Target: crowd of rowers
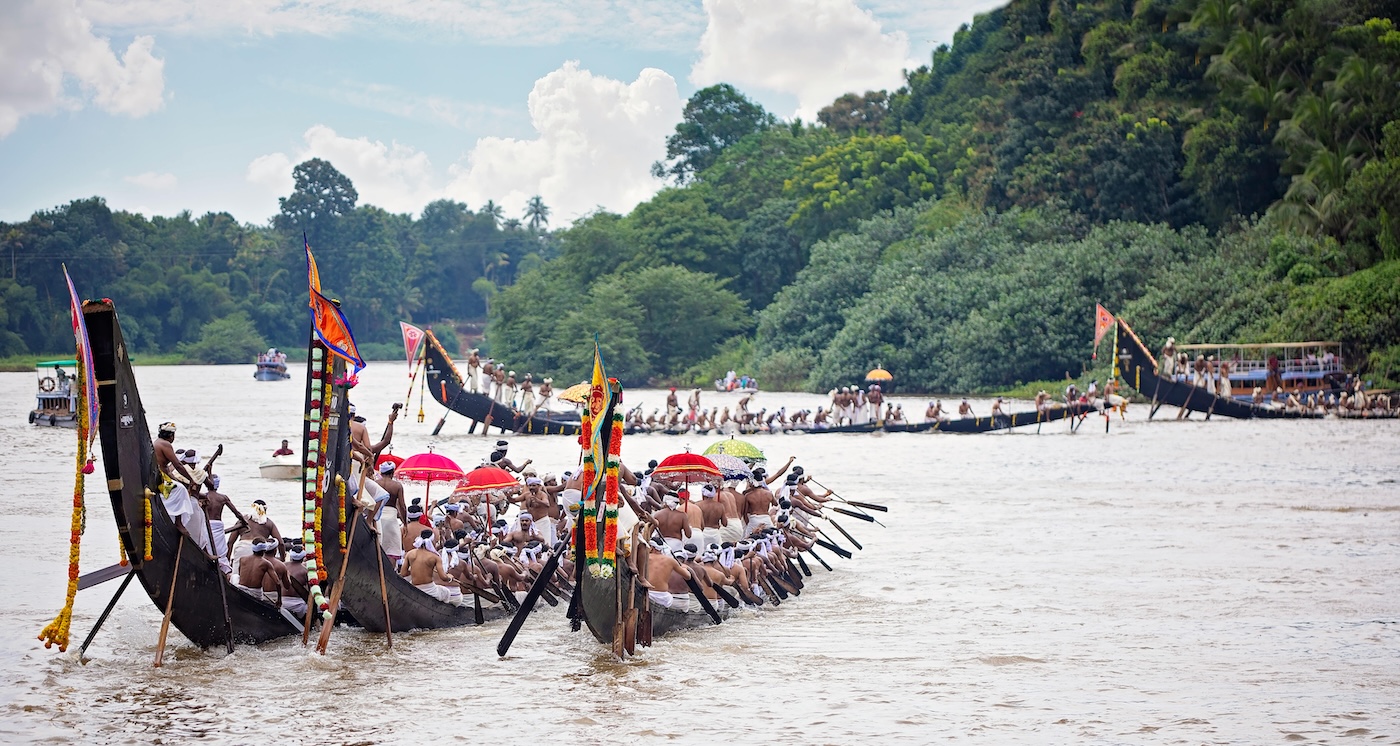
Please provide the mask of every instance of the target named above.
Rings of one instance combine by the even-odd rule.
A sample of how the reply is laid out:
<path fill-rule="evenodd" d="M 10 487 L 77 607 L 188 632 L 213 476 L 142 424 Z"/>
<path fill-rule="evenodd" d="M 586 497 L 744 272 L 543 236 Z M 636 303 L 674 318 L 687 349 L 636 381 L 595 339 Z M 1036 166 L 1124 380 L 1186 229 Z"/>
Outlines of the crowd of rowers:
<path fill-rule="evenodd" d="M 1263 386 L 1254 386 L 1248 400 L 1255 405 L 1281 409 L 1292 412 L 1354 416 L 1394 415 L 1391 396 L 1386 393 L 1370 393 L 1362 380 L 1349 374 L 1344 378 L 1339 391 L 1305 392 L 1298 386 L 1286 387 L 1277 357 L 1270 357 L 1265 364 L 1266 378 Z M 1174 338 L 1168 337 L 1157 360 L 1157 373 L 1174 381 L 1190 384 L 1210 394 L 1225 398 L 1236 398 L 1234 383 L 1231 378 L 1232 362 L 1218 359 L 1213 355 L 1198 354 L 1193 362 L 1185 353 L 1176 349 Z M 1330 351 L 1319 358 L 1311 354 L 1299 362 L 1304 370 L 1312 370 L 1317 374 L 1340 370 L 1339 363 Z"/>
<path fill-rule="evenodd" d="M 363 419 L 352 412 L 351 440 L 354 457 L 373 477 L 360 481 L 357 467 L 346 489 L 369 514 L 380 546 L 405 578 L 422 591 L 445 603 L 464 605 L 472 596 L 512 608 L 535 581 L 553 552 L 563 552 L 556 577 L 547 580 L 546 591 L 569 594 L 574 567 L 568 541 L 578 516 L 583 487 L 581 472 L 537 473 L 529 459 L 518 465 L 508 457 L 508 443 L 500 440 L 486 462 L 519 476 L 519 486 L 476 493 L 460 488 L 444 500 L 425 505 L 420 499 L 407 500 L 393 461 L 378 458 L 391 442 L 395 408 L 381 442 L 370 443 Z M 684 612 L 698 605 L 688 584 L 695 580 L 708 601 L 729 597 L 754 605 L 800 591 L 802 580 L 790 570 L 796 553 L 810 549 L 821 533 L 813 521 L 832 494 L 813 490 L 805 473 L 790 460 L 773 476 L 760 467 L 741 479 L 679 488 L 653 476 L 656 461 L 639 474 L 621 466 L 623 504 L 619 511 L 619 559 L 628 563 L 655 604 Z M 194 449 L 174 449 L 175 424 L 165 423 L 155 441 L 156 460 L 162 476 L 161 498 L 176 525 L 244 592 L 282 606 L 294 615 L 305 614 L 309 588 L 306 549 L 298 538 L 285 538 L 260 499 L 245 514 L 219 489 L 220 479 L 212 470 L 217 454 L 201 467 Z M 225 531 L 224 510 L 230 511 L 238 522 Z M 784 478 L 776 492 L 769 487 Z"/>

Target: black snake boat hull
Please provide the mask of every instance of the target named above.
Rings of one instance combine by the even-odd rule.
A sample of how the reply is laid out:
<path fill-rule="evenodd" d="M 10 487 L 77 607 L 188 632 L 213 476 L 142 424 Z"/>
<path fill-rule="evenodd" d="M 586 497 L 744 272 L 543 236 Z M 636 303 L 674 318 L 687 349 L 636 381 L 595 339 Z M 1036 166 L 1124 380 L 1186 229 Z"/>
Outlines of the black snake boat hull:
<path fill-rule="evenodd" d="M 425 358 L 427 385 L 432 397 L 445 407 L 458 414 L 491 427 L 520 434 L 541 434 L 578 435 L 581 431 L 581 421 L 577 418 L 537 412 L 531 415 L 495 401 L 483 394 L 467 391 L 464 387 L 464 380 L 447 354 L 429 329 L 425 334 Z"/>
<path fill-rule="evenodd" d="M 1314 419 L 1322 417 L 1320 413 L 1293 411 L 1215 395 L 1186 381 L 1175 381 L 1158 374 L 1156 359 L 1128 324 L 1120 318 L 1117 322 L 1119 329 L 1119 370 L 1124 382 L 1152 401 L 1149 420 L 1163 404 L 1176 406 L 1188 411 L 1204 413 L 1208 419 L 1213 415 L 1244 419 L 1260 418 L 1275 419 Z"/>
<path fill-rule="evenodd" d="M 111 303 L 88 301 L 83 308 L 93 352 L 100 407 L 98 423 L 106 480 L 120 539 L 135 575 L 155 606 L 163 613 L 175 579 L 171 623 L 189 640 L 203 649 L 226 644 L 226 632 L 222 596 L 226 598 L 235 643 L 256 644 L 302 632 L 277 606 L 237 590 L 199 548 L 189 544 L 180 552 L 181 536 L 156 492 L 159 482 L 150 432 L 116 313 Z M 144 521 L 148 502 L 151 510 L 151 560 L 145 560 Z"/>

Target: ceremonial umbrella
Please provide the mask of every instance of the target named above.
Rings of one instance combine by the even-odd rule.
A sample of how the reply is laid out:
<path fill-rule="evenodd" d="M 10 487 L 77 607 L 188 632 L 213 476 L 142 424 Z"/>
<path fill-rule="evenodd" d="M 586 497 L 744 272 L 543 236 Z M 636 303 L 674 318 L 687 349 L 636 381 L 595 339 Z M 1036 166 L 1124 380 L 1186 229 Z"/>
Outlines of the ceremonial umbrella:
<path fill-rule="evenodd" d="M 580 383 L 569 387 L 560 392 L 556 398 L 560 400 L 578 404 L 582 404 L 588 401 L 591 390 L 591 383 Z"/>
<path fill-rule="evenodd" d="M 762 450 L 746 441 L 739 440 L 732 438 L 719 441 L 710 446 L 704 451 L 704 455 L 731 455 L 751 464 L 767 459 Z"/>
<path fill-rule="evenodd" d="M 403 457 L 397 456 L 390 453 L 386 453 L 379 456 L 376 462 L 376 467 L 380 467 L 387 462 L 393 463 L 397 469 L 405 460 Z"/>
<path fill-rule="evenodd" d="M 458 485 L 454 492 L 466 495 L 482 494 L 488 496 L 485 501 L 487 508 L 487 524 L 491 522 L 490 506 L 491 502 L 489 498 L 490 493 L 498 491 L 518 491 L 521 485 L 511 473 L 500 467 L 482 465 L 472 470 Z M 487 531 L 491 530 L 488 524 Z"/>
<path fill-rule="evenodd" d="M 865 381 L 875 383 L 893 381 L 893 375 L 888 371 L 878 366 L 866 374 Z"/>
<path fill-rule="evenodd" d="M 708 457 L 688 452 L 674 454 L 663 459 L 653 471 L 653 479 L 669 484 L 714 481 L 721 477 L 720 469 Z"/>
<path fill-rule="evenodd" d="M 725 454 L 718 454 L 709 457 L 720 471 L 723 479 L 730 480 L 751 478 L 752 472 L 748 464 L 736 456 Z"/>
<path fill-rule="evenodd" d="M 436 481 L 448 481 L 460 479 L 464 476 L 462 469 L 450 458 L 430 452 L 417 454 L 403 460 L 396 470 L 395 478 L 402 481 L 423 482 L 427 484 L 425 492 L 425 504 L 432 484 Z"/>

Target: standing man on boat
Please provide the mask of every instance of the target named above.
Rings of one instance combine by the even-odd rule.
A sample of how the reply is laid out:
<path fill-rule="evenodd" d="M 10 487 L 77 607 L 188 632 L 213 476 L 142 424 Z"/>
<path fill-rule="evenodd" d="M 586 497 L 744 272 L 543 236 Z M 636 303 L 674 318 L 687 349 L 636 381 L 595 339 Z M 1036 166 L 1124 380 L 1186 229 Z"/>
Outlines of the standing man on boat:
<path fill-rule="evenodd" d="M 538 401 L 534 408 L 530 412 L 531 416 L 540 409 L 548 409 L 548 403 L 553 394 L 552 384 L 553 382 L 552 378 L 546 377 L 540 386 L 538 392 Z"/>
<path fill-rule="evenodd" d="M 701 407 L 701 388 L 695 386 L 688 399 L 688 420 L 691 424 L 695 424 Z"/>
<path fill-rule="evenodd" d="M 199 499 L 209 520 L 209 530 L 211 535 L 213 552 L 217 557 L 221 571 L 227 576 L 231 571 L 232 567 L 228 557 L 227 535 L 224 529 L 223 512 L 226 507 L 243 523 L 247 523 L 246 517 L 238 510 L 229 497 L 218 491 L 221 481 L 219 475 L 210 475 L 209 482 L 212 487 Z"/>
<path fill-rule="evenodd" d="M 492 398 L 492 390 L 494 382 L 494 370 L 495 372 L 494 360 L 489 358 L 483 362 L 481 369 L 481 388 L 480 393 L 487 396 L 488 398 Z"/>
<path fill-rule="evenodd" d="M 535 396 L 532 378 L 532 374 L 527 373 L 524 378 L 520 386 L 520 399 L 519 410 L 529 415 L 533 415 L 535 407 Z"/>
<path fill-rule="evenodd" d="M 975 415 L 970 404 L 965 397 L 961 402 L 958 409 L 959 416 L 963 419 L 971 418 L 975 416 Z"/>
<path fill-rule="evenodd" d="M 193 473 L 182 463 L 173 446 L 176 426 L 172 421 L 159 425 L 157 438 L 153 442 L 156 463 L 161 479 L 158 489 L 167 512 L 179 531 L 189 538 L 208 555 L 212 557 L 213 546 L 210 539 L 203 509 L 191 496 L 186 484 L 195 485 L 203 482 L 206 476 L 196 468 Z"/>
<path fill-rule="evenodd" d="M 676 386 L 671 386 L 666 401 L 666 421 L 669 422 L 673 415 L 678 415 L 680 411 Z"/>
<path fill-rule="evenodd" d="M 1176 351 L 1174 338 L 1169 336 L 1158 358 L 1158 374 L 1172 381 L 1176 381 Z"/>
<path fill-rule="evenodd" d="M 479 393 L 479 381 L 481 373 L 481 362 L 478 348 L 472 348 L 469 352 L 467 363 L 467 379 L 466 384 L 470 393 Z"/>
<path fill-rule="evenodd" d="M 377 469 L 377 476 L 373 477 L 374 481 L 389 495 L 389 502 L 392 502 L 398 516 L 406 516 L 406 508 L 403 485 L 393 477 L 397 466 L 393 461 L 385 460 Z"/>

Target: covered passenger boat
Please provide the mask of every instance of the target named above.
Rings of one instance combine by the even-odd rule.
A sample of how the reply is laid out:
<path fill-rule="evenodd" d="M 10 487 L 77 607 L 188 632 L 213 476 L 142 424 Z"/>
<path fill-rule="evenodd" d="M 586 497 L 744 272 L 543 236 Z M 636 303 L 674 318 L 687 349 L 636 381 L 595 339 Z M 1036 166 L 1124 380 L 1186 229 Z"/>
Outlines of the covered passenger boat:
<path fill-rule="evenodd" d="M 77 361 L 69 359 L 38 362 L 36 366 L 37 387 L 35 408 L 29 413 L 28 421 L 36 426 L 76 428 L 78 421 L 77 403 L 78 393 L 73 373 L 69 369 L 76 369 Z"/>
<path fill-rule="evenodd" d="M 434 399 L 450 410 L 486 427 L 499 427 L 502 432 L 510 431 L 519 434 L 548 434 L 579 435 L 580 422 L 576 414 L 537 410 L 533 414 L 520 411 L 511 406 L 494 401 L 484 394 L 471 392 L 463 377 L 433 334 L 431 330 L 425 330 L 423 350 L 427 388 Z"/>
<path fill-rule="evenodd" d="M 88 301 L 82 306 L 91 345 L 100 406 L 98 424 L 106 479 L 119 536 L 133 573 L 159 611 L 170 609 L 171 624 L 193 643 L 204 648 L 234 643 L 255 644 L 302 632 L 299 622 L 273 603 L 256 598 L 231 585 L 214 562 L 195 546 L 180 546 L 185 543 L 159 497 L 160 476 L 155 463 L 153 443 L 117 315 L 110 301 Z"/>

